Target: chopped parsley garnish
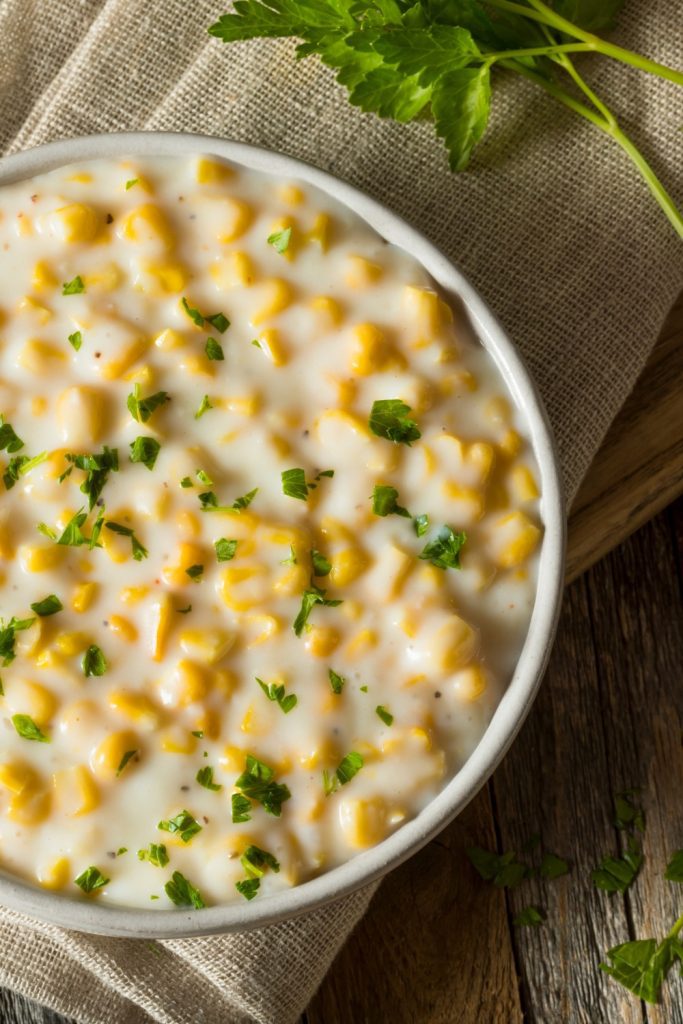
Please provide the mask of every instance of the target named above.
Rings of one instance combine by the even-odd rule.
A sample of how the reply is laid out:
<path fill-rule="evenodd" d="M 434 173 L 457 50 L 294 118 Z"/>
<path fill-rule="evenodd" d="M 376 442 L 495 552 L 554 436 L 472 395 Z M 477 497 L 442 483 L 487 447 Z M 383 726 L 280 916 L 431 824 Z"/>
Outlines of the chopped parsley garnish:
<path fill-rule="evenodd" d="M 226 316 L 221 312 L 209 315 L 204 315 L 197 309 L 190 306 L 185 297 L 183 297 L 181 303 L 186 313 L 190 318 L 198 327 L 202 327 L 207 323 L 216 329 L 219 333 L 223 334 L 230 326 L 230 322 Z"/>
<path fill-rule="evenodd" d="M 540 876 L 549 880 L 553 880 L 568 874 L 570 869 L 567 861 L 551 853 L 544 853 L 541 862 L 539 870 Z"/>
<path fill-rule="evenodd" d="M 105 877 L 98 868 L 94 866 L 90 866 L 81 873 L 74 881 L 82 890 L 85 893 L 90 893 L 99 889 L 105 886 L 109 883 L 110 879 Z"/>
<path fill-rule="evenodd" d="M 251 816 L 249 812 L 251 811 L 251 801 L 238 792 L 231 795 L 231 810 L 233 823 L 243 823 L 251 820 Z"/>
<path fill-rule="evenodd" d="M 394 720 L 394 716 L 390 713 L 386 707 L 382 705 L 378 705 L 375 710 L 379 718 L 383 721 L 385 725 L 390 726 L 392 725 Z"/>
<path fill-rule="evenodd" d="M 313 575 L 317 577 L 323 577 L 329 574 L 332 568 L 331 562 L 320 552 L 313 548 L 310 553 L 313 570 Z"/>
<path fill-rule="evenodd" d="M 9 423 L 5 422 L 4 417 L 0 415 L 0 450 L 5 450 L 11 454 L 18 451 L 24 446 L 24 442 L 18 437 L 13 428 Z"/>
<path fill-rule="evenodd" d="M 421 437 L 421 433 L 416 422 L 409 418 L 407 414 L 411 412 L 411 407 L 399 399 L 388 399 L 384 400 L 377 400 L 373 404 L 369 419 L 369 426 L 372 432 L 378 436 L 396 443 L 403 443 L 409 446 Z"/>
<path fill-rule="evenodd" d="M 528 906 L 513 917 L 513 924 L 516 926 L 539 926 L 545 921 L 546 917 L 544 912 L 533 906 Z"/>
<path fill-rule="evenodd" d="M 361 692 L 367 693 L 368 691 L 368 687 L 367 685 L 363 685 L 359 688 Z"/>
<path fill-rule="evenodd" d="M 195 420 L 199 420 L 204 414 L 207 411 L 214 408 L 214 407 L 210 401 L 208 395 L 204 395 L 201 402 L 199 407 L 194 415 Z"/>
<path fill-rule="evenodd" d="M 481 877 L 486 881 L 490 881 L 499 888 L 514 888 L 530 875 L 530 869 L 518 860 L 514 852 L 509 852 L 501 855 L 473 846 L 466 849 L 468 858 Z"/>
<path fill-rule="evenodd" d="M 159 867 L 165 867 L 169 862 L 169 858 L 165 844 L 160 844 L 150 843 L 147 849 L 141 849 L 137 851 L 137 856 L 139 860 L 149 862 L 153 865 Z"/>
<path fill-rule="evenodd" d="M 61 601 L 56 595 L 52 594 L 41 600 L 30 605 L 31 609 L 40 617 L 47 617 L 64 609 Z"/>
<path fill-rule="evenodd" d="M 170 397 L 166 391 L 160 391 L 144 398 L 140 397 L 140 385 L 136 383 L 132 392 L 127 398 L 127 407 L 133 418 L 138 422 L 146 423 L 157 408 L 170 401 Z"/>
<path fill-rule="evenodd" d="M 208 337 L 206 341 L 205 350 L 207 357 L 211 361 L 224 361 L 224 352 L 222 347 L 213 337 Z"/>
<path fill-rule="evenodd" d="M 283 493 L 288 496 L 301 500 L 306 501 L 308 497 L 308 486 L 305 479 L 305 471 L 301 468 L 293 468 L 281 472 L 282 487 Z"/>
<path fill-rule="evenodd" d="M 334 773 L 330 774 L 327 770 L 323 770 L 323 784 L 325 795 L 328 796 L 335 792 L 340 786 L 348 783 L 358 772 L 363 767 L 364 761 L 362 754 L 352 751 L 343 758 Z"/>
<path fill-rule="evenodd" d="M 643 855 L 635 841 L 631 838 L 625 851 L 622 856 L 607 856 L 602 859 L 598 867 L 591 871 L 591 877 L 596 887 L 609 893 L 624 893 L 635 879 L 643 862 Z"/>
<path fill-rule="evenodd" d="M 430 525 L 429 515 L 425 514 L 421 514 L 413 518 L 413 525 L 415 532 L 418 537 L 422 537 L 428 532 Z"/>
<path fill-rule="evenodd" d="M 182 810 L 173 818 L 166 820 L 162 820 L 158 823 L 157 828 L 179 836 L 183 843 L 187 843 L 197 834 L 202 830 L 202 827 L 187 810 Z"/>
<path fill-rule="evenodd" d="M 268 868 L 277 873 L 280 871 L 280 865 L 276 858 L 271 854 L 255 845 L 249 845 L 241 856 L 240 861 L 246 873 L 251 877 L 262 878 Z"/>
<path fill-rule="evenodd" d="M 268 236 L 267 243 L 273 247 L 279 254 L 284 254 L 288 249 L 290 243 L 292 231 L 291 227 L 275 232 Z"/>
<path fill-rule="evenodd" d="M 286 695 L 284 684 L 267 684 L 262 679 L 255 677 L 258 684 L 263 692 L 269 700 L 278 704 L 282 711 L 287 714 L 295 707 L 298 702 L 297 696 L 293 694 Z"/>
<path fill-rule="evenodd" d="M 221 538 L 214 543 L 218 563 L 232 560 L 235 556 L 238 541 L 234 539 Z"/>
<path fill-rule="evenodd" d="M 444 570 L 451 568 L 461 570 L 460 553 L 467 539 L 465 531 L 454 532 L 450 526 L 444 525 L 439 530 L 436 537 L 426 545 L 419 555 L 419 559 L 428 560 L 433 565 Z"/>
<path fill-rule="evenodd" d="M 667 866 L 664 878 L 670 881 L 683 884 L 683 849 L 674 852 Z"/>
<path fill-rule="evenodd" d="M 235 499 L 230 506 L 219 506 L 216 493 L 212 491 L 201 493 L 198 496 L 203 511 L 228 512 L 239 512 L 247 508 L 251 503 L 258 492 L 260 488 L 255 488 L 246 494 Z"/>
<path fill-rule="evenodd" d="M 127 847 L 119 847 L 116 852 L 117 857 L 122 855 L 129 851 Z"/>
<path fill-rule="evenodd" d="M 42 463 L 47 459 L 48 455 L 47 450 L 36 456 L 31 457 L 24 455 L 20 455 L 12 457 L 6 469 L 3 474 L 3 481 L 7 490 L 11 489 L 18 480 L 20 476 L 23 476 Z"/>
<path fill-rule="evenodd" d="M 308 619 L 313 608 L 318 604 L 329 607 L 334 607 L 341 604 L 343 600 L 337 599 L 327 599 L 325 596 L 326 591 L 320 589 L 315 586 L 304 591 L 302 598 L 302 603 L 301 608 L 294 621 L 293 628 L 297 637 L 301 635 L 308 622 Z"/>
<path fill-rule="evenodd" d="M 203 738 L 204 734 L 203 730 L 194 730 L 190 733 L 197 738 Z"/>
<path fill-rule="evenodd" d="M 392 514 L 410 518 L 410 512 L 405 508 L 399 505 L 397 501 L 398 497 L 398 491 L 393 487 L 386 485 L 375 485 L 372 498 L 372 510 L 375 515 L 383 517 Z"/>
<path fill-rule="evenodd" d="M 330 668 L 328 672 L 329 679 L 332 690 L 336 695 L 341 695 L 346 680 L 340 675 Z"/>
<path fill-rule="evenodd" d="M 14 714 L 12 717 L 12 722 L 18 735 L 28 740 L 46 743 L 50 742 L 49 737 L 45 735 L 31 717 L 25 714 Z"/>
<path fill-rule="evenodd" d="M 0 619 L 0 656 L 3 660 L 2 665 L 7 666 L 14 660 L 16 656 L 14 648 L 16 639 L 16 633 L 29 628 L 35 621 L 35 617 L 21 620 L 13 617 L 5 624 L 4 620 Z"/>
<path fill-rule="evenodd" d="M 125 769 L 131 759 L 138 753 L 137 748 L 132 750 L 126 751 L 122 757 L 116 772 L 116 777 L 119 777 Z"/>
<path fill-rule="evenodd" d="M 140 561 L 148 556 L 148 551 L 135 536 L 133 529 L 109 520 L 105 524 L 106 528 L 113 532 L 131 539 L 133 560 Z"/>
<path fill-rule="evenodd" d="M 80 275 L 76 275 L 70 282 L 64 282 L 62 289 L 62 294 L 66 296 L 67 295 L 79 294 L 85 292 L 85 285 Z"/>
<path fill-rule="evenodd" d="M 65 456 L 70 465 L 59 478 L 60 483 L 70 475 L 75 467 L 87 472 L 86 478 L 80 487 L 81 492 L 88 496 L 90 511 L 94 507 L 102 492 L 110 472 L 119 472 L 118 450 L 104 446 L 102 452 L 98 454 L 80 454 L 69 453 Z"/>
<path fill-rule="evenodd" d="M 128 191 L 133 187 L 139 182 L 139 178 L 133 178 L 126 181 L 125 186 L 125 190 Z"/>
<path fill-rule="evenodd" d="M 148 436 L 138 436 L 130 445 L 131 452 L 130 457 L 130 461 L 134 463 L 142 463 L 151 471 L 155 465 L 161 445 L 156 439 Z"/>
<path fill-rule="evenodd" d="M 235 782 L 235 788 L 241 791 L 244 796 L 261 804 L 266 812 L 278 818 L 281 814 L 282 804 L 292 796 L 287 785 L 276 783 L 273 779 L 274 773 L 273 769 L 252 755 L 247 753 L 245 769 Z"/>
<path fill-rule="evenodd" d="M 196 776 L 196 780 L 200 785 L 209 790 L 217 792 L 223 789 L 222 785 L 214 782 L 213 779 L 214 769 L 208 765 L 198 770 Z"/>
<path fill-rule="evenodd" d="M 203 469 L 198 469 L 196 472 L 196 476 L 201 483 L 206 486 L 211 486 L 213 483 L 213 481 L 208 474 Z"/>
<path fill-rule="evenodd" d="M 186 574 L 193 580 L 199 580 L 203 574 L 204 570 L 204 566 L 201 564 L 196 564 L 189 567 L 185 570 Z"/>
<path fill-rule="evenodd" d="M 237 890 L 245 899 L 250 900 L 256 896 L 260 887 L 260 878 L 250 878 L 235 882 L 235 887 Z"/>
<path fill-rule="evenodd" d="M 83 656 L 82 663 L 82 669 L 85 677 L 89 677 L 93 676 L 100 677 L 106 672 L 108 666 L 105 656 L 102 651 L 98 646 L 93 644 L 88 647 Z"/>
<path fill-rule="evenodd" d="M 614 798 L 615 818 L 614 822 L 617 828 L 621 830 L 629 830 L 634 829 L 642 833 L 645 827 L 643 810 L 639 807 L 635 805 L 632 798 L 638 794 L 639 790 L 629 790 L 621 792 L 615 794 Z"/>
<path fill-rule="evenodd" d="M 87 519 L 87 513 L 81 508 L 68 522 L 63 532 L 56 542 L 59 545 L 72 546 L 80 546 L 88 542 L 81 529 Z"/>
<path fill-rule="evenodd" d="M 82 344 L 82 335 L 80 331 L 76 331 L 68 336 L 68 340 L 70 344 L 71 344 L 75 351 L 80 351 Z"/>
<path fill-rule="evenodd" d="M 167 896 L 173 903 L 179 906 L 191 906 L 197 909 L 203 909 L 205 904 L 200 893 L 192 884 L 189 880 L 178 871 L 174 871 L 170 881 L 165 884 L 164 888 Z"/>
<path fill-rule="evenodd" d="M 295 548 L 290 544 L 290 556 L 279 563 L 282 565 L 298 565 Z"/>
<path fill-rule="evenodd" d="M 37 526 L 38 531 L 43 535 L 54 541 L 57 541 L 57 532 L 46 524 L 44 523 L 38 523 Z"/>
<path fill-rule="evenodd" d="M 262 347 L 260 342 L 258 339 L 254 339 L 251 341 L 251 345 L 258 348 L 259 350 Z"/>
<path fill-rule="evenodd" d="M 607 952 L 608 962 L 604 962 L 599 965 L 600 969 L 612 977 L 639 998 L 651 1004 L 658 1004 L 661 987 L 668 973 L 677 960 L 683 971 L 683 943 L 679 937 L 683 926 L 683 914 L 681 914 L 665 938 L 659 943 L 654 939 L 648 939 L 632 941 L 615 946 Z"/>
<path fill-rule="evenodd" d="M 194 485 L 192 480 L 189 476 L 185 476 L 185 477 L 181 479 L 180 484 L 181 488 L 187 489 L 193 487 Z"/>

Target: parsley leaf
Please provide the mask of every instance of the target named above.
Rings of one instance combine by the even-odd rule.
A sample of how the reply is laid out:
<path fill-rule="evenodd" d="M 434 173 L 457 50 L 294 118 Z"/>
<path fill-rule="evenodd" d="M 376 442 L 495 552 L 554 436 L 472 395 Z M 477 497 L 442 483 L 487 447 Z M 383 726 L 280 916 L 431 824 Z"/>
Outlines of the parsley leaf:
<path fill-rule="evenodd" d="M 139 182 L 139 178 L 134 178 L 126 181 L 125 184 L 125 190 L 128 191 L 133 187 Z"/>
<path fill-rule="evenodd" d="M 45 735 L 31 717 L 25 714 L 14 714 L 11 719 L 16 731 L 20 737 L 28 740 L 46 743 L 50 742 L 49 737 Z"/>
<path fill-rule="evenodd" d="M 82 344 L 82 335 L 80 331 L 76 331 L 68 336 L 68 340 L 70 344 L 71 344 L 75 351 L 80 351 Z"/>
<path fill-rule="evenodd" d="M 208 765 L 198 770 L 196 777 L 196 781 L 205 788 L 212 791 L 219 791 L 223 788 L 221 784 L 218 784 L 213 781 L 213 777 L 214 769 Z"/>
<path fill-rule="evenodd" d="M 642 809 L 634 804 L 633 797 L 640 791 L 636 790 L 629 790 L 617 793 L 614 797 L 615 819 L 615 824 L 618 829 L 623 830 L 635 829 L 642 833 L 644 830 L 644 814 Z"/>
<path fill-rule="evenodd" d="M 166 391 L 160 391 L 145 398 L 140 397 L 141 390 L 140 385 L 135 383 L 133 392 L 127 397 L 127 407 L 135 421 L 146 423 L 156 409 L 170 401 L 170 397 Z"/>
<path fill-rule="evenodd" d="M 331 687 L 334 694 L 339 695 L 342 693 L 345 683 L 345 679 L 330 668 L 328 671 L 328 675 Z"/>
<path fill-rule="evenodd" d="M 301 635 L 308 622 L 308 619 L 313 608 L 317 604 L 324 606 L 332 607 L 337 606 L 344 602 L 339 599 L 325 599 L 325 591 L 315 587 L 304 590 L 302 598 L 302 603 L 301 608 L 294 621 L 293 626 L 294 631 L 297 636 Z"/>
<path fill-rule="evenodd" d="M 539 872 L 542 877 L 552 880 L 563 876 L 569 873 L 569 865 L 567 861 L 551 853 L 544 853 L 540 865 Z"/>
<path fill-rule="evenodd" d="M 258 684 L 268 699 L 273 702 L 276 702 L 285 714 L 289 713 L 298 703 L 298 698 L 293 694 L 286 695 L 284 684 L 268 684 L 259 678 L 255 677 Z"/>
<path fill-rule="evenodd" d="M 282 804 L 292 796 L 287 785 L 277 783 L 273 780 L 274 770 L 251 754 L 247 754 L 245 768 L 234 784 L 236 789 L 240 790 L 245 797 L 259 802 L 267 813 L 277 817 L 281 815 Z"/>
<path fill-rule="evenodd" d="M 148 557 L 148 551 L 136 537 L 134 531 L 130 528 L 109 520 L 105 524 L 107 529 L 119 535 L 129 537 L 131 540 L 133 559 L 137 561 L 140 561 Z"/>
<path fill-rule="evenodd" d="M 183 810 L 172 818 L 158 822 L 157 828 L 175 835 L 178 835 L 182 842 L 186 844 L 197 834 L 202 831 L 202 827 L 187 810 Z"/>
<path fill-rule="evenodd" d="M 429 516 L 426 514 L 417 515 L 413 520 L 413 525 L 415 532 L 418 537 L 421 537 L 428 532 L 430 524 Z"/>
<path fill-rule="evenodd" d="M 133 749 L 125 752 L 122 757 L 117 769 L 116 773 L 116 777 L 119 777 L 125 769 L 131 759 L 138 753 L 137 749 Z"/>
<path fill-rule="evenodd" d="M 201 402 L 199 407 L 194 415 L 195 420 L 199 420 L 204 414 L 207 411 L 214 408 L 209 399 L 208 395 L 204 395 Z"/>
<path fill-rule="evenodd" d="M 165 867 L 169 862 L 169 858 L 165 844 L 160 844 L 150 843 L 147 849 L 141 849 L 137 851 L 137 856 L 139 860 L 149 862 L 153 865 L 159 867 Z"/>
<path fill-rule="evenodd" d="M 276 858 L 271 854 L 255 845 L 250 844 L 241 856 L 240 861 L 248 876 L 259 878 L 263 877 L 268 867 L 276 873 L 280 872 L 280 865 Z"/>
<path fill-rule="evenodd" d="M 416 422 L 409 418 L 407 414 L 411 411 L 410 407 L 400 399 L 388 399 L 386 400 L 378 400 L 373 403 L 369 419 L 369 426 L 372 432 L 378 436 L 396 443 L 403 443 L 409 446 L 422 436 Z"/>
<path fill-rule="evenodd" d="M 102 651 L 98 646 L 93 644 L 88 647 L 83 656 L 82 663 L 82 669 L 85 677 L 89 677 L 93 676 L 100 677 L 104 675 L 108 666 L 106 659 Z"/>
<path fill-rule="evenodd" d="M 313 575 L 317 577 L 322 577 L 326 576 L 331 572 L 332 566 L 331 562 L 320 552 L 313 548 L 310 553 L 313 571 Z"/>
<path fill-rule="evenodd" d="M 204 566 L 200 564 L 195 564 L 185 569 L 186 574 L 193 580 L 198 581 L 203 574 L 204 570 Z"/>
<path fill-rule="evenodd" d="M 385 485 L 375 485 L 372 498 L 372 510 L 375 515 L 383 517 L 392 514 L 410 518 L 410 514 L 407 509 L 399 505 L 397 501 L 398 497 L 398 491 L 393 487 Z"/>
<path fill-rule="evenodd" d="M 651 1004 L 656 1004 L 659 1000 L 660 989 L 676 957 L 683 962 L 683 955 L 680 942 L 670 935 L 659 944 L 653 939 L 636 940 L 618 945 L 610 949 L 606 954 L 609 962 L 604 962 L 599 965 L 600 969 L 613 978 L 639 998 Z"/>
<path fill-rule="evenodd" d="M 151 472 L 155 465 L 161 445 L 155 438 L 147 436 L 138 436 L 130 445 L 131 452 L 130 457 L 130 461 L 134 463 L 143 463 Z"/>
<path fill-rule="evenodd" d="M 213 337 L 208 337 L 205 346 L 205 352 L 209 361 L 224 361 L 224 352 L 222 347 Z"/>
<path fill-rule="evenodd" d="M 238 541 L 234 539 L 221 538 L 214 543 L 218 563 L 232 560 L 235 556 Z"/>
<path fill-rule="evenodd" d="M 235 882 L 235 887 L 237 890 L 245 899 L 250 900 L 256 896 L 260 887 L 260 878 L 250 878 L 248 879 L 239 880 Z"/>
<path fill-rule="evenodd" d="M 175 904 L 179 906 L 191 906 L 197 909 L 203 909 L 205 904 L 199 891 L 192 884 L 189 880 L 178 871 L 174 871 L 169 882 L 165 884 L 164 889 L 169 899 Z"/>
<path fill-rule="evenodd" d="M 279 254 L 284 254 L 288 250 L 291 238 L 292 231 L 291 226 L 287 228 L 276 232 L 268 236 L 267 243 L 273 247 Z"/>
<path fill-rule="evenodd" d="M 598 867 L 591 871 L 591 877 L 596 887 L 609 893 L 624 893 L 635 879 L 642 864 L 643 856 L 635 843 L 631 839 L 627 849 L 621 857 L 607 856 L 602 859 Z"/>
<path fill-rule="evenodd" d="M 0 415 L 0 450 L 5 450 L 11 454 L 21 449 L 24 445 L 24 441 L 20 439 L 10 424 L 4 421 L 4 417 Z"/>
<path fill-rule="evenodd" d="M 18 480 L 20 476 L 24 476 L 34 468 L 42 463 L 47 459 L 48 455 L 47 450 L 34 457 L 30 457 L 25 455 L 19 455 L 12 458 L 3 474 L 3 481 L 7 490 L 11 489 Z"/>
<path fill-rule="evenodd" d="M 0 656 L 3 660 L 1 665 L 5 666 L 9 665 L 16 657 L 15 650 L 16 633 L 24 630 L 30 627 L 35 621 L 35 616 L 28 619 L 20 620 L 13 617 L 6 623 L 0 618 Z"/>
<path fill-rule="evenodd" d="M 39 617 L 46 617 L 63 610 L 63 605 L 59 598 L 52 593 L 40 601 L 32 603 L 30 607 Z"/>
<path fill-rule="evenodd" d="M 534 906 L 528 906 L 514 916 L 513 921 L 514 926 L 539 926 L 545 921 L 546 917 L 545 913 Z"/>
<path fill-rule="evenodd" d="M 187 299 L 183 296 L 181 303 L 184 310 L 190 318 L 198 327 L 202 327 L 207 323 L 214 327 L 219 333 L 223 334 L 230 326 L 230 322 L 226 316 L 221 312 L 209 315 L 204 315 L 197 309 L 189 306 Z"/>
<path fill-rule="evenodd" d="M 323 770 L 323 786 L 326 797 L 335 792 L 340 786 L 348 783 L 358 772 L 364 766 L 364 760 L 361 754 L 352 750 L 351 752 L 342 759 L 332 776 L 327 770 Z"/>
<path fill-rule="evenodd" d="M 394 716 L 389 712 L 387 708 L 382 705 L 378 705 L 375 710 L 378 716 L 387 726 L 391 726 L 394 720 Z"/>
<path fill-rule="evenodd" d="M 664 876 L 667 880 L 683 884 L 683 849 L 674 852 L 667 866 Z"/>
<path fill-rule="evenodd" d="M 282 490 L 285 495 L 301 500 L 307 501 L 308 497 L 308 485 L 305 479 L 305 471 L 301 468 L 293 468 L 281 472 Z"/>
<path fill-rule="evenodd" d="M 86 478 L 80 487 L 81 492 L 88 496 L 89 502 L 89 510 L 93 509 L 101 494 L 110 473 L 119 471 L 118 450 L 104 446 L 101 453 L 93 454 L 81 454 L 67 453 L 66 460 L 70 463 L 69 467 L 59 478 L 60 483 L 67 478 L 75 468 L 86 471 Z"/>
<path fill-rule="evenodd" d="M 506 888 L 513 888 L 519 885 L 530 873 L 529 868 L 517 860 L 515 852 L 510 852 L 500 855 L 475 846 L 466 849 L 467 856 L 474 867 L 484 880 L 493 882 L 497 887 Z"/>
<path fill-rule="evenodd" d="M 250 800 L 239 793 L 234 793 L 231 797 L 231 814 L 233 823 L 242 823 L 251 820 L 251 804 Z"/>
<path fill-rule="evenodd" d="M 79 294 L 85 292 L 85 286 L 81 277 L 78 275 L 69 282 L 64 283 L 62 289 L 62 294 L 65 295 Z"/>
<path fill-rule="evenodd" d="M 104 887 L 109 883 L 110 879 L 105 877 L 96 866 L 91 866 L 86 869 L 73 881 L 81 888 L 84 893 L 90 893 Z"/>
<path fill-rule="evenodd" d="M 454 532 L 450 526 L 444 525 L 439 530 L 436 537 L 425 546 L 418 558 L 429 561 L 435 566 L 444 570 L 450 568 L 461 569 L 460 553 L 467 539 L 465 531 Z"/>
<path fill-rule="evenodd" d="M 80 546 L 87 543 L 87 539 L 83 534 L 81 529 L 87 519 L 87 513 L 80 509 L 68 522 L 63 532 L 56 542 L 58 545 L 73 546 Z"/>

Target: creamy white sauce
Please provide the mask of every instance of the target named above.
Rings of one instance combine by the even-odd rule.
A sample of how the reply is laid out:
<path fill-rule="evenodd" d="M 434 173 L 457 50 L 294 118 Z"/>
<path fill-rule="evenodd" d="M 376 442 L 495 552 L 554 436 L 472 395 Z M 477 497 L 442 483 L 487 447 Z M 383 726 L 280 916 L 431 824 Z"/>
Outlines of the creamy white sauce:
<path fill-rule="evenodd" d="M 1 671 L 0 861 L 6 870 L 75 895 L 74 879 L 92 864 L 109 880 L 96 897 L 119 904 L 169 907 L 163 884 L 178 870 L 200 891 L 206 905 L 241 898 L 234 883 L 248 876 L 239 857 L 251 842 L 274 856 L 282 869 L 265 871 L 258 898 L 338 865 L 418 813 L 457 771 L 480 739 L 517 662 L 535 595 L 539 517 L 534 456 L 498 370 L 458 316 L 450 323 L 427 275 L 409 255 L 387 244 L 350 211 L 315 189 L 235 168 L 229 174 L 210 162 L 160 158 L 88 162 L 5 187 L 0 191 L 0 411 L 25 444 L 15 455 L 50 454 L 1 495 L 2 617 L 31 617 L 30 604 L 55 593 L 64 609 L 16 634 L 16 659 Z M 80 469 L 60 483 L 65 453 L 100 453 L 104 444 L 119 451 L 119 471 L 110 473 L 102 492 L 107 520 L 132 528 L 149 557 L 133 561 L 130 538 L 102 529 L 103 548 L 60 546 L 36 529 L 43 522 L 58 535 L 86 500 Z M 232 823 L 230 798 L 248 752 L 270 766 L 292 795 L 275 818 L 254 801 L 249 822 Z M 401 398 L 423 435 L 410 447 L 377 437 L 366 428 L 374 400 Z M 436 568 L 417 557 L 443 524 L 468 532 L 460 570 Z M 291 627 L 311 580 L 310 549 L 320 550 L 333 564 L 332 574 L 312 581 L 340 606 L 314 608 L 300 638 Z M 429 514 L 431 530 L 418 538 L 409 517 L 373 515 L 371 497 L 376 484 L 393 486 L 411 515 Z M 125 403 L 138 382 L 142 398 L 164 390 L 171 397 L 144 423 L 134 421 Z M 365 760 L 352 780 L 326 797 L 322 780 L 352 751 Z M 301 466 L 309 483 L 325 470 L 306 502 L 282 494 L 281 472 Z M 203 828 L 186 844 L 156 826 L 185 808 Z M 225 506 L 255 488 L 259 491 L 244 514 L 201 511 L 199 494 L 212 490 Z M 130 444 L 142 434 L 161 444 L 154 470 L 130 462 Z M 220 311 L 231 321 L 225 333 L 191 322 L 180 298 L 207 316 Z M 83 652 L 95 643 L 108 660 L 103 676 L 83 676 Z M 298 697 L 288 715 L 263 694 L 255 677 Z M 11 721 L 14 714 L 29 714 L 50 742 L 22 739 Z M 136 857 L 150 843 L 165 843 L 170 862 L 162 869 Z M 235 558 L 218 564 L 213 542 L 236 538 Z M 118 749 L 137 751 L 118 776 L 110 761 Z M 284 254 L 266 239 L 289 226 L 293 233 Z M 222 345 L 224 361 L 209 361 L 204 351 L 208 335 Z M 375 353 L 376 372 L 363 373 L 362 339 Z M 198 785 L 196 773 L 209 765 L 219 792 Z M 341 695 L 331 692 L 329 669 L 346 679 Z M 86 288 L 80 295 L 61 292 L 79 274 Z M 95 597 L 84 611 L 77 607 L 91 581 Z M 394 717 L 388 726 L 375 711 L 379 705 Z M 213 407 L 194 418 L 205 395 Z M 97 506 L 82 529 L 90 537 Z M 203 565 L 198 581 L 184 570 Z M 286 565 L 293 543 L 298 565 Z M 78 352 L 67 340 L 80 331 Z"/>

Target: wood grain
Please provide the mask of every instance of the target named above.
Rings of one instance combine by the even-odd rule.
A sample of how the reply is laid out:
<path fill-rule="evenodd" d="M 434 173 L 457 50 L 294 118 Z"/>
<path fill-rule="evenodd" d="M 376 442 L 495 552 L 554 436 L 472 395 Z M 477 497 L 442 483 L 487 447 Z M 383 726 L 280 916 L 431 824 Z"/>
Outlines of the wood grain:
<path fill-rule="evenodd" d="M 612 425 L 575 499 L 570 515 L 567 572 L 567 581 L 572 581 L 683 492 L 683 292 L 665 324 L 657 344 L 634 390 Z"/>
<path fill-rule="evenodd" d="M 77 1024 L 65 1018 L 38 1004 L 25 999 L 12 991 L 0 988 L 0 1023 L 5 1024 Z"/>

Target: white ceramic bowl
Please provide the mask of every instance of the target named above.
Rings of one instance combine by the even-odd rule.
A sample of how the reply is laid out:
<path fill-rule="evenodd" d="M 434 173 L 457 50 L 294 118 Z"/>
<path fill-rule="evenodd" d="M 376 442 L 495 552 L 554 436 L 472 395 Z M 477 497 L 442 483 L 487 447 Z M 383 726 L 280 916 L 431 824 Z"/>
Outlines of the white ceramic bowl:
<path fill-rule="evenodd" d="M 389 242 L 405 249 L 421 263 L 447 296 L 463 307 L 478 338 L 499 367 L 514 400 L 525 415 L 540 472 L 544 534 L 540 555 L 537 593 L 528 632 L 514 675 L 481 741 L 460 771 L 422 812 L 381 843 L 331 871 L 289 890 L 248 903 L 241 901 L 197 911 L 128 909 L 49 893 L 10 876 L 0 874 L 0 904 L 62 927 L 95 933 L 127 937 L 172 938 L 247 929 L 289 918 L 336 900 L 389 872 L 439 833 L 477 793 L 504 756 L 529 711 L 546 666 L 558 618 L 563 586 L 565 534 L 564 511 L 554 441 L 539 395 L 517 351 L 488 307 L 458 269 L 414 228 L 374 200 L 328 174 L 289 157 L 250 146 L 199 135 L 141 132 L 84 137 L 50 144 L 0 160 L 0 185 L 43 173 L 61 165 L 100 157 L 216 155 L 249 168 L 309 183 L 352 209 Z"/>

